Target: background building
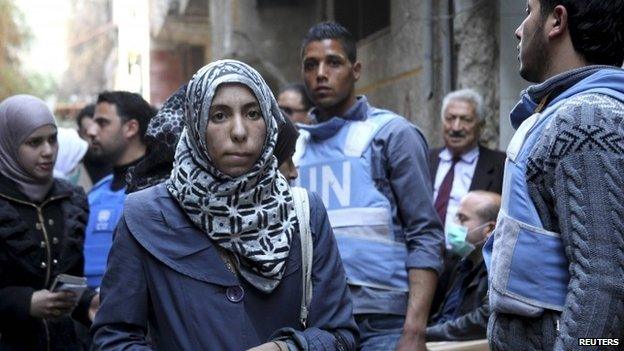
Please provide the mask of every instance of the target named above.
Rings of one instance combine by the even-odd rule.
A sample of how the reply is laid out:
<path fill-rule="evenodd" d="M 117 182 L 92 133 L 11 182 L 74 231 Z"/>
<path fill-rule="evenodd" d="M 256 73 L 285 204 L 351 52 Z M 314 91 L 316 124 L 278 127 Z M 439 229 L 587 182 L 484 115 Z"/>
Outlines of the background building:
<path fill-rule="evenodd" d="M 58 100 L 67 103 L 75 103 L 82 104 L 91 102 L 100 91 L 114 88 L 113 78 L 117 63 L 116 55 L 117 49 L 117 30 L 113 21 L 112 0 L 95 0 L 89 1 L 71 0 L 67 28 L 68 32 L 65 49 L 67 53 L 67 67 L 59 85 Z"/>
<path fill-rule="evenodd" d="M 524 3 L 508 0 L 392 0 L 388 1 L 350 0 L 196 0 L 180 1 L 151 0 L 152 7 L 158 2 L 160 16 L 152 16 L 152 35 L 162 42 L 166 37 L 168 45 L 157 54 L 152 50 L 152 60 L 159 59 L 162 70 L 152 70 L 152 79 L 157 79 L 150 88 L 159 90 L 158 96 L 166 96 L 180 84 L 171 84 L 171 80 L 154 77 L 170 74 L 182 83 L 200 66 L 202 52 L 204 63 L 223 58 L 235 58 L 245 61 L 258 69 L 274 89 L 286 83 L 300 80 L 300 42 L 310 26 L 321 20 L 335 20 L 350 29 L 358 39 L 358 58 L 363 64 L 363 75 L 357 86 L 358 93 L 367 95 L 373 104 L 396 111 L 419 125 L 433 147 L 440 145 L 440 107 L 442 98 L 448 91 L 472 86 L 485 96 L 488 125 L 482 140 L 491 146 L 505 146 L 511 134 L 506 115 L 525 83 L 518 77 L 514 31 L 524 16 Z M 172 70 L 167 70 L 166 59 L 174 61 Z M 195 26 L 193 30 L 182 30 L 187 23 Z"/>
<path fill-rule="evenodd" d="M 106 89 L 123 89 L 142 93 L 154 106 L 159 106 L 198 69 L 208 62 L 223 58 L 234 58 L 242 60 L 257 68 L 274 90 L 286 83 L 300 80 L 300 42 L 310 26 L 319 21 L 334 20 L 348 27 L 358 39 L 358 59 L 363 63 L 363 75 L 357 86 L 358 93 L 367 95 L 373 104 L 396 111 L 416 123 L 424 132 L 431 146 L 440 146 L 440 107 L 443 96 L 449 91 L 472 86 L 485 96 L 488 125 L 483 134 L 483 141 L 491 146 L 505 147 L 512 133 L 506 116 L 526 84 L 518 75 L 514 31 L 524 16 L 524 2 L 508 0 L 96 0 L 85 2 L 73 0 L 74 22 L 69 48 L 71 63 L 64 82 L 65 96 L 94 97 L 97 92 Z"/>

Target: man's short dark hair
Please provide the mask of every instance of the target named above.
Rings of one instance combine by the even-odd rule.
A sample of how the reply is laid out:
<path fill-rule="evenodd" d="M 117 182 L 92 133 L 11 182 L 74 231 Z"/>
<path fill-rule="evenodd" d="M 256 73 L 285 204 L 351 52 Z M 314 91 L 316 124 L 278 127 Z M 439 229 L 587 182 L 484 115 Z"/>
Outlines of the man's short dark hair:
<path fill-rule="evenodd" d="M 98 94 L 97 104 L 104 102 L 112 104 L 116 106 L 117 113 L 124 122 L 134 119 L 138 121 L 140 130 L 139 131 L 142 140 L 149 124 L 150 119 L 158 112 L 138 94 L 125 91 L 106 91 Z"/>
<path fill-rule="evenodd" d="M 357 57 L 356 43 L 351 33 L 346 28 L 339 24 L 334 22 L 322 22 L 311 27 L 306 35 L 303 39 L 301 49 L 302 58 L 306 47 L 310 42 L 317 41 L 321 41 L 327 39 L 334 39 L 340 42 L 350 62 L 355 64 Z"/>
<path fill-rule="evenodd" d="M 279 95 L 287 91 L 294 91 L 298 93 L 301 97 L 302 102 L 304 106 L 304 109 L 309 110 L 313 105 L 312 101 L 310 99 L 307 94 L 304 84 L 300 83 L 291 83 L 282 87 L 279 91 Z"/>
<path fill-rule="evenodd" d="M 92 103 L 85 106 L 79 111 L 76 117 L 76 122 L 79 128 L 81 127 L 81 121 L 85 118 L 92 118 L 94 114 L 95 110 L 95 104 Z"/>
<path fill-rule="evenodd" d="M 539 0 L 542 17 L 549 15 L 558 4 L 566 8 L 568 15 L 568 25 L 571 38 L 574 49 L 586 59 L 590 64 L 601 64 L 621 67 L 624 60 L 624 1 L 618 0 Z"/>

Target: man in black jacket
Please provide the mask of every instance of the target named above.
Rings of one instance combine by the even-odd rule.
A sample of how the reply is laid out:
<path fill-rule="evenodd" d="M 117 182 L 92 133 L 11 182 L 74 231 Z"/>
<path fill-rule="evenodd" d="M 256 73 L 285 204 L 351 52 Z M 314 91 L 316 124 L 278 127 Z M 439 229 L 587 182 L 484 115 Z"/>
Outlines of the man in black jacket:
<path fill-rule="evenodd" d="M 427 332 L 427 341 L 457 341 L 462 340 L 485 339 L 489 312 L 487 297 L 488 282 L 486 269 L 481 251 L 483 245 L 495 226 L 497 216 L 500 206 L 500 196 L 496 193 L 484 191 L 472 191 L 462 198 L 454 223 L 447 228 L 447 238 L 453 252 L 463 258 L 457 263 L 451 273 L 449 287 L 444 296 L 444 301 L 432 317 Z"/>

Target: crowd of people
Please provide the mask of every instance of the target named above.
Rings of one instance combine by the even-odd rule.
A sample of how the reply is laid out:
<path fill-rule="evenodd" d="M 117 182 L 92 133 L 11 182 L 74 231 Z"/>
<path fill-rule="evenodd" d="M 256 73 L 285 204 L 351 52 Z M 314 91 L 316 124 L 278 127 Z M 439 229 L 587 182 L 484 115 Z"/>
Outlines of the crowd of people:
<path fill-rule="evenodd" d="M 445 95 L 439 117 L 444 147 L 431 150 L 420 128 L 397 113 L 374 106 L 354 88 L 366 68 L 358 61 L 356 43 L 349 31 L 333 21 L 313 25 L 301 42 L 301 82 L 283 86 L 275 95 L 255 68 L 236 60 L 220 60 L 204 66 L 157 110 L 136 93 L 108 90 L 78 113 L 76 130 L 59 127 L 44 101 L 29 95 L 13 95 L 0 103 L 0 350 L 162 349 L 167 350 L 426 350 L 426 342 L 487 339 L 491 350 L 584 350 L 624 344 L 624 206 L 624 30 L 624 3 L 593 0 L 528 0 L 526 17 L 516 31 L 521 77 L 536 84 L 527 89 L 509 116 L 516 132 L 505 152 L 489 149 L 479 142 L 486 121 L 484 102 L 476 87 L 467 87 Z M 74 289 L 58 284 L 59 277 L 76 278 Z"/>

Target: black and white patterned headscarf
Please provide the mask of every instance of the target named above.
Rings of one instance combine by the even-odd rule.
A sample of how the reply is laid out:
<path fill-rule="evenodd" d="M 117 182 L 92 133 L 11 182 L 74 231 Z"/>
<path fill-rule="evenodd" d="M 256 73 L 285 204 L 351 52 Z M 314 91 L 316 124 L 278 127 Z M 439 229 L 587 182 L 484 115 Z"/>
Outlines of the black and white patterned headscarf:
<path fill-rule="evenodd" d="M 146 154 L 136 165 L 129 168 L 126 177 L 126 192 L 130 193 L 138 191 L 163 182 L 169 179 L 173 165 L 175 151 L 185 124 L 184 120 L 185 100 L 187 85 L 185 84 L 169 97 L 157 114 L 151 119 L 144 137 L 144 143 L 146 147 Z M 274 151 L 279 166 L 293 156 L 299 134 L 294 124 L 287 118 L 283 118 L 285 122 L 280 129 Z"/>
<path fill-rule="evenodd" d="M 289 253 L 293 234 L 297 225 L 291 192 L 287 181 L 277 170 L 277 161 L 273 154 L 279 128 L 283 118 L 272 92 L 257 71 L 242 62 L 231 60 L 223 60 L 209 64 L 198 71 L 188 84 L 185 97 L 184 129 L 176 150 L 172 173 L 166 184 L 167 188 L 193 222 L 200 228 L 218 245 L 235 254 L 239 263 L 237 268 L 241 276 L 258 289 L 267 293 L 273 291 L 282 278 Z M 258 100 L 266 127 L 266 135 L 261 156 L 247 173 L 237 177 L 228 176 L 216 168 L 207 151 L 206 129 L 209 122 L 209 109 L 218 86 L 225 83 L 241 83 L 248 87 Z"/>
<path fill-rule="evenodd" d="M 170 96 L 156 115 L 150 121 L 144 137 L 144 143 L 146 146 L 146 155 L 134 166 L 129 168 L 126 177 L 126 192 L 131 193 L 163 182 L 170 177 L 176 148 L 184 127 L 184 104 L 187 86 L 186 84 L 178 89 L 174 94 Z"/>

